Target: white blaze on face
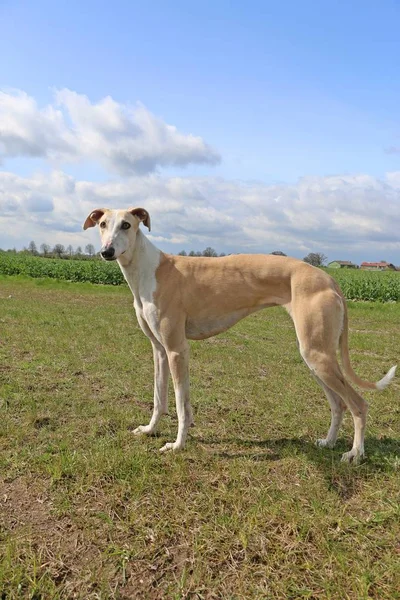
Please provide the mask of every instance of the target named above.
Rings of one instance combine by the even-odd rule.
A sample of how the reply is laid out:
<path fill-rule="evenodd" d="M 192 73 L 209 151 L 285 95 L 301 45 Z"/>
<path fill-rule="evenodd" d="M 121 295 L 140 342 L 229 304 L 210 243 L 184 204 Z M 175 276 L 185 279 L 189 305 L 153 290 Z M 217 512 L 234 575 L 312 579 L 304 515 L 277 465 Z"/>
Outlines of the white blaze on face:
<path fill-rule="evenodd" d="M 114 256 L 116 259 L 128 249 L 130 244 L 130 238 L 133 232 L 133 227 L 130 219 L 126 218 L 119 211 L 113 212 L 108 212 L 100 222 L 100 228 L 102 244 L 102 249 L 105 250 L 111 247 L 114 248 L 115 253 Z M 132 226 L 127 229 L 123 229 L 123 223 L 127 222 Z M 102 222 L 105 222 L 106 226 L 102 226 Z"/>

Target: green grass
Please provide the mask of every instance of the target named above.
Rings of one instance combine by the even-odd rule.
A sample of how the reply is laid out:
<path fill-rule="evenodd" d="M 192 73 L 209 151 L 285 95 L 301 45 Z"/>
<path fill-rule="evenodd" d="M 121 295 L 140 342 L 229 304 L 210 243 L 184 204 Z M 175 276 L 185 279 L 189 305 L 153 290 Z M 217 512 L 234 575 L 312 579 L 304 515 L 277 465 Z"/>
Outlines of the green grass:
<path fill-rule="evenodd" d="M 366 444 L 367 460 L 357 468 L 339 462 L 340 454 L 351 446 L 352 424 L 348 415 L 337 447 L 332 451 L 315 448 L 313 440 L 326 434 L 330 418 L 328 404 L 298 354 L 293 327 L 284 310 L 272 309 L 253 315 L 220 337 L 191 344 L 191 391 L 196 423 L 183 453 L 162 455 L 158 451 L 165 441 L 173 441 L 178 429 L 170 390 L 171 416 L 163 419 L 158 438 L 136 438 L 131 429 L 149 421 L 152 406 L 153 372 L 151 346 L 136 324 L 130 292 L 124 287 L 71 284 L 2 276 L 0 284 L 0 597 L 35 599 L 232 599 L 400 599 L 400 438 L 400 409 L 398 381 L 382 393 L 367 394 L 370 410 Z M 400 304 L 350 303 L 351 358 L 358 375 L 377 381 L 398 359 Z"/>

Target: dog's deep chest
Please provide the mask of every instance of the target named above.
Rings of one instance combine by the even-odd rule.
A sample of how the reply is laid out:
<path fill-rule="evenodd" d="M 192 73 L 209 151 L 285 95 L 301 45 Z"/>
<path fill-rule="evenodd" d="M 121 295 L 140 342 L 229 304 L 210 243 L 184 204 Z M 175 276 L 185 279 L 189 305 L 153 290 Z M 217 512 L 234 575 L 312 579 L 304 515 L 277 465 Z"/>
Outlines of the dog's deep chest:
<path fill-rule="evenodd" d="M 185 334 L 188 339 L 200 340 L 208 338 L 218 334 L 228 329 L 238 322 L 241 319 L 245 317 L 253 311 L 248 309 L 242 309 L 225 315 L 194 318 L 188 318 L 185 327 Z"/>

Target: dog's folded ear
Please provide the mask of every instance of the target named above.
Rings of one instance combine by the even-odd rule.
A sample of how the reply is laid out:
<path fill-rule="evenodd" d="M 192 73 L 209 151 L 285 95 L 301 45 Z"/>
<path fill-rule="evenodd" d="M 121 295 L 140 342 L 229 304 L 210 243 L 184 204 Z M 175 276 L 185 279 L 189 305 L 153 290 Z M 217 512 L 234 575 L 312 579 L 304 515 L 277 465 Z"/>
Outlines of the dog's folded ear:
<path fill-rule="evenodd" d="M 150 231 L 151 229 L 150 216 L 148 212 L 145 209 L 141 208 L 130 208 L 129 211 L 131 214 L 139 218 L 139 219 L 149 230 Z"/>
<path fill-rule="evenodd" d="M 103 208 L 99 209 L 97 209 L 91 212 L 86 219 L 84 223 L 83 228 L 85 230 L 91 227 L 94 227 L 105 213 L 107 209 Z"/>

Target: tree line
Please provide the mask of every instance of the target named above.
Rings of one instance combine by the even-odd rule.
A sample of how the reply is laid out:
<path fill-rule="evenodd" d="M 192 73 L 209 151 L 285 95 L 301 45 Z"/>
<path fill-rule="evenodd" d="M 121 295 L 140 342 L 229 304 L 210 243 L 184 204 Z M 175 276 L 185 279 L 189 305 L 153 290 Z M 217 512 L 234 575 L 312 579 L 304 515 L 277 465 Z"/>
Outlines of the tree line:
<path fill-rule="evenodd" d="M 75 250 L 71 244 L 66 247 L 61 244 L 55 244 L 53 248 L 48 244 L 42 243 L 38 249 L 35 242 L 31 241 L 23 250 L 19 251 L 15 249 L 6 251 L 17 254 L 28 254 L 34 256 L 40 256 L 48 258 L 79 259 L 92 259 L 99 258 L 100 254 L 96 252 L 95 248 L 92 243 L 85 246 L 85 253 L 79 245 Z M 191 250 L 189 253 L 182 249 L 177 255 L 195 257 L 222 257 L 227 255 L 223 252 L 219 254 L 212 247 L 208 247 L 201 251 L 197 251 Z M 311 265 L 320 267 L 325 265 L 327 261 L 327 257 L 322 253 L 310 253 L 302 259 Z M 279 250 L 269 253 L 273 255 L 288 256 L 283 252 Z"/>
<path fill-rule="evenodd" d="M 178 254 L 182 256 L 201 257 L 218 257 L 227 256 L 223 253 L 218 254 L 213 248 L 209 247 L 202 251 L 195 251 L 191 250 L 188 254 L 185 250 L 180 251 Z M 314 266 L 321 267 L 325 265 L 327 261 L 327 257 L 322 253 L 317 252 L 315 253 L 310 253 L 302 259 L 303 261 L 308 263 Z M 283 252 L 279 250 L 269 253 L 273 255 L 284 256 L 288 256 Z"/>
<path fill-rule="evenodd" d="M 222 257 L 227 255 L 223 253 L 218 254 L 212 247 L 208 247 L 202 251 L 196 251 L 192 250 L 188 253 L 184 250 L 181 251 L 177 254 L 183 256 L 198 257 L 218 257 L 218 256 Z"/>
<path fill-rule="evenodd" d="M 39 256 L 47 258 L 81 259 L 88 259 L 97 258 L 98 255 L 93 244 L 87 244 L 85 247 L 85 251 L 83 251 L 81 246 L 79 246 L 74 249 L 71 244 L 66 247 L 62 244 L 57 243 L 52 248 L 49 244 L 43 243 L 38 248 L 35 242 L 31 241 L 28 246 L 19 251 L 15 249 L 7 250 L 7 252 L 15 254 L 25 254 L 35 256 Z"/>

